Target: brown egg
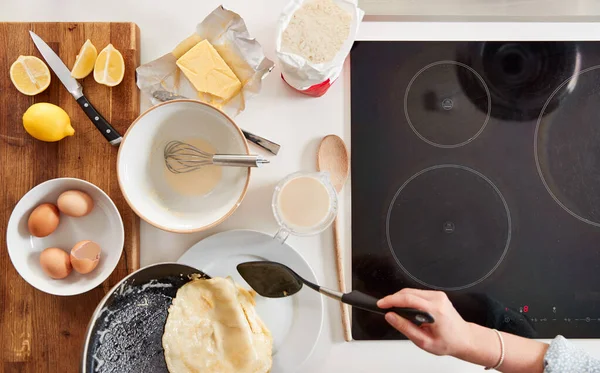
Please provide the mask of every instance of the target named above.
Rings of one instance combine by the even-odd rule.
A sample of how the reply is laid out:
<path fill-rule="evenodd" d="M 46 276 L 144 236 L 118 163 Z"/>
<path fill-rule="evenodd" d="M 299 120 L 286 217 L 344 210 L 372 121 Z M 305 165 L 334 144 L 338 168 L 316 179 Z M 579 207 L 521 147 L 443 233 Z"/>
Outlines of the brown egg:
<path fill-rule="evenodd" d="M 59 223 L 59 211 L 55 205 L 49 203 L 45 203 L 36 207 L 31 213 L 28 219 L 28 227 L 29 231 L 33 236 L 40 237 L 45 237 L 55 231 Z"/>
<path fill-rule="evenodd" d="M 95 269 L 99 262 L 101 248 L 97 243 L 87 240 L 76 243 L 71 251 L 70 257 L 73 268 L 78 272 L 85 275 Z"/>
<path fill-rule="evenodd" d="M 57 204 L 60 211 L 65 214 L 69 216 L 76 217 L 81 217 L 86 215 L 90 213 L 94 207 L 94 203 L 92 199 L 88 194 L 81 191 L 75 190 L 68 190 L 70 191 L 63 192 L 58 198 Z"/>
<path fill-rule="evenodd" d="M 70 258 L 68 253 L 59 248 L 48 248 L 41 252 L 40 259 L 40 264 L 44 272 L 50 277 L 54 279 L 61 279 L 67 277 L 71 273 L 72 269 Z"/>

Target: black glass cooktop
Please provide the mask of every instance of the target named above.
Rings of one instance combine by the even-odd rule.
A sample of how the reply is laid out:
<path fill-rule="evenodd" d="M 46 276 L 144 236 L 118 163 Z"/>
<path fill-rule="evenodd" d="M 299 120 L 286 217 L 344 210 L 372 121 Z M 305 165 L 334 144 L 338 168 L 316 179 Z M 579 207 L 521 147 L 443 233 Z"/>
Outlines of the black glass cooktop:
<path fill-rule="evenodd" d="M 356 42 L 351 54 L 352 160 L 352 262 L 353 288 L 379 297 L 407 287 L 445 290 L 464 319 L 527 337 L 551 338 L 559 334 L 572 338 L 600 338 L 600 42 Z M 399 339 L 403 336 L 387 325 L 381 316 L 353 309 L 353 338 L 358 339 Z"/>

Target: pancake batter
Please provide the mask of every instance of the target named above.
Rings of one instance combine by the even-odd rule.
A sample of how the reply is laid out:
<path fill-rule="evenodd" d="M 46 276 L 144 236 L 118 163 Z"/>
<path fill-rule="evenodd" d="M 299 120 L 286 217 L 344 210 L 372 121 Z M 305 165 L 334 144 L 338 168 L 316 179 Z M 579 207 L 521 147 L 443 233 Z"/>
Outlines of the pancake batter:
<path fill-rule="evenodd" d="M 166 181 L 170 188 L 180 195 L 195 196 L 205 195 L 211 192 L 218 184 L 222 177 L 222 167 L 213 165 L 204 166 L 199 169 L 192 172 L 175 174 L 169 171 L 165 164 L 164 169 L 164 176 Z M 210 154 L 216 153 L 215 147 L 205 140 L 201 138 L 189 138 L 182 141 Z"/>

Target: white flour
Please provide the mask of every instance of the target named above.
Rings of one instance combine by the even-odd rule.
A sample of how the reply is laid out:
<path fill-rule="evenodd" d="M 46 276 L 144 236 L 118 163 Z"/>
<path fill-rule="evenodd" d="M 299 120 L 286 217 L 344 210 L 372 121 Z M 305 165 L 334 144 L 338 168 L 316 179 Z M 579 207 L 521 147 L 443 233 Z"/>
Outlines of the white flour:
<path fill-rule="evenodd" d="M 332 0 L 308 0 L 294 13 L 287 27 L 282 35 L 281 47 L 283 52 L 293 53 L 299 55 L 316 64 L 332 61 L 350 34 L 352 15 L 340 7 Z"/>

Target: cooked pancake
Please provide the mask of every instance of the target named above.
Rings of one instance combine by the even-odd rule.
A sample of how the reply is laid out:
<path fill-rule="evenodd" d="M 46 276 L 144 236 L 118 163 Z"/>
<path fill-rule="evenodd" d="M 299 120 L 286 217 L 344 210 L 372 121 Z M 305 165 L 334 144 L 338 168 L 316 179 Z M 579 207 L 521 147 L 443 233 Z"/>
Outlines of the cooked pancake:
<path fill-rule="evenodd" d="M 169 373 L 230 373 L 265 373 L 270 371 L 272 363 L 272 336 L 255 311 L 254 294 L 242 288 L 229 278 L 214 278 L 210 279 L 194 279 L 180 288 L 170 307 L 162 342 Z"/>

